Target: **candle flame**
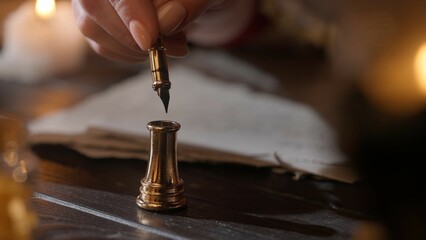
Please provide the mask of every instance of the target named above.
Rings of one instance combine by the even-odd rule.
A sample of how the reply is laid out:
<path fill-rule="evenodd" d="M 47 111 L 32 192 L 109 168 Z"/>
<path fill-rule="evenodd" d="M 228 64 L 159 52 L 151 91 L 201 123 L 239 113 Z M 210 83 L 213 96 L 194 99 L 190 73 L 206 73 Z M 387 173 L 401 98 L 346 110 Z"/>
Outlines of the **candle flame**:
<path fill-rule="evenodd" d="M 51 18 L 55 13 L 55 8 L 56 8 L 55 4 L 55 0 L 36 0 L 36 3 L 35 8 L 37 16 L 42 17 L 40 18 L 46 19 Z"/>
<path fill-rule="evenodd" d="M 421 45 L 421 46 L 417 52 L 414 62 L 414 68 L 416 76 L 417 82 L 418 87 L 419 87 L 422 93 L 426 94 L 426 42 Z"/>

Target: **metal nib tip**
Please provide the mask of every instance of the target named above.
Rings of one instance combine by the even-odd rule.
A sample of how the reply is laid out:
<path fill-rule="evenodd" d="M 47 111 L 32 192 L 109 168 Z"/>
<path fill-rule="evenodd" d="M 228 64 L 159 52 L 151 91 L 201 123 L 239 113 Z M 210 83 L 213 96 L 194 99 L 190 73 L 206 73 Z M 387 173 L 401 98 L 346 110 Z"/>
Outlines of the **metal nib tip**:
<path fill-rule="evenodd" d="M 165 108 L 165 112 L 167 113 L 168 111 L 168 107 L 170 98 L 169 89 L 167 88 L 162 88 L 158 89 L 158 92 L 157 92 L 161 100 L 162 101 Z"/>

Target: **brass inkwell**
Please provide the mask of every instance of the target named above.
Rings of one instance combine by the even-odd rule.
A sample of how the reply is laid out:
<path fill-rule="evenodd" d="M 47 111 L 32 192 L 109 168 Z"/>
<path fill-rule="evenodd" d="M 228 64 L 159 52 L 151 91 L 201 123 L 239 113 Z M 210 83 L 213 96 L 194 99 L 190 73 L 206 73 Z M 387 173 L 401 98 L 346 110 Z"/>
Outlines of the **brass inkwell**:
<path fill-rule="evenodd" d="M 177 164 L 177 132 L 180 128 L 180 124 L 173 121 L 153 121 L 147 124 L 147 127 L 150 131 L 150 156 L 145 177 L 141 181 L 140 194 L 137 198 L 137 202 L 138 206 L 146 210 L 163 211 L 182 208 L 186 206 L 186 199 L 183 194 L 184 190 L 184 182 L 179 176 Z"/>

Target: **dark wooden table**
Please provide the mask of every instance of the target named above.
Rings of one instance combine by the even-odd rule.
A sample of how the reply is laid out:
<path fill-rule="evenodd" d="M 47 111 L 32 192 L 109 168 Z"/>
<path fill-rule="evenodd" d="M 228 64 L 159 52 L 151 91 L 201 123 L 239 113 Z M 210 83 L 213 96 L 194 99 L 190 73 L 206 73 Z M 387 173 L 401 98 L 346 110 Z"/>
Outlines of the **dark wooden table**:
<path fill-rule="evenodd" d="M 146 168 L 146 162 L 133 159 L 122 160 L 116 159 L 90 159 L 62 146 L 38 145 L 32 148 L 39 158 L 39 168 L 35 180 L 35 188 L 32 202 L 39 218 L 39 224 L 35 232 L 37 239 L 211 239 L 351 239 L 358 222 L 370 218 L 372 212 L 370 208 L 368 191 L 362 183 L 348 184 L 326 180 L 320 180 L 308 176 L 296 182 L 290 174 L 277 173 L 270 168 L 258 168 L 236 165 L 215 165 L 180 163 L 179 168 L 181 176 L 184 180 L 188 207 L 184 210 L 167 213 L 156 213 L 138 209 L 135 202 L 139 187 Z M 31 86 L 8 82 L 0 82 L 0 112 L 28 120 L 44 114 L 73 104 L 89 95 L 102 89 L 135 73 L 137 67 L 117 66 L 112 63 L 95 58 L 90 63 L 86 69 L 78 73 L 53 81 Z M 301 99 L 303 78 L 298 85 L 296 80 L 286 83 L 287 94 L 297 99 Z M 236 55 L 252 59 L 257 58 L 241 52 Z M 292 65 L 288 74 L 300 75 Z M 317 102 L 311 93 L 306 102 Z M 317 80 L 313 80 L 311 86 L 320 85 Z M 305 79 L 316 73 L 310 72 Z M 293 66 L 299 62 L 292 61 Z"/>
<path fill-rule="evenodd" d="M 227 165 L 179 164 L 180 173 L 185 182 L 185 193 L 188 200 L 188 207 L 180 211 L 159 214 L 138 209 L 135 202 L 141 178 L 145 174 L 146 163 L 139 160 L 104 159 L 100 160 L 89 159 L 73 151 L 57 146 L 38 146 L 33 149 L 41 158 L 38 181 L 33 201 L 40 218 L 40 225 L 36 232 L 38 239 L 134 239 L 149 238 L 232 239 L 350 239 L 358 220 L 369 218 L 363 202 L 363 188 L 360 184 L 351 185 L 329 181 L 321 181 L 313 179 L 293 181 L 291 175 L 274 173 L 269 169 L 259 169 L 245 166 Z"/>

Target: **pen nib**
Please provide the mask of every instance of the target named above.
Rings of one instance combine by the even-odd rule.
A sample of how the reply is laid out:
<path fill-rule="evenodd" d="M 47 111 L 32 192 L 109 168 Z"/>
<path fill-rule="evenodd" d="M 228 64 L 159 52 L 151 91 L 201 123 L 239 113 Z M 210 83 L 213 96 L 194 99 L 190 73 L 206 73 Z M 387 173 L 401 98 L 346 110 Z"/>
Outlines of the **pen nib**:
<path fill-rule="evenodd" d="M 165 110 L 166 114 L 168 111 L 168 107 L 170 98 L 169 89 L 167 88 L 159 88 L 157 91 L 158 95 L 163 103 Z"/>

